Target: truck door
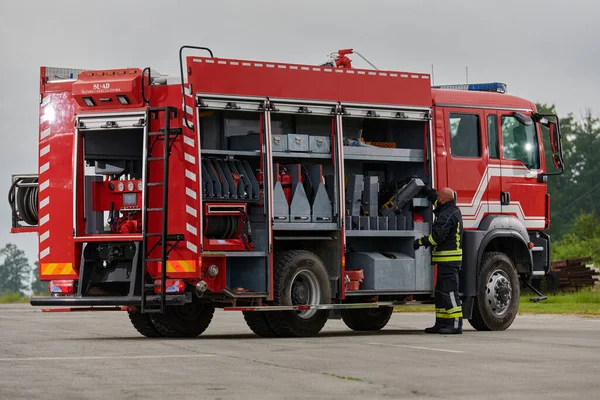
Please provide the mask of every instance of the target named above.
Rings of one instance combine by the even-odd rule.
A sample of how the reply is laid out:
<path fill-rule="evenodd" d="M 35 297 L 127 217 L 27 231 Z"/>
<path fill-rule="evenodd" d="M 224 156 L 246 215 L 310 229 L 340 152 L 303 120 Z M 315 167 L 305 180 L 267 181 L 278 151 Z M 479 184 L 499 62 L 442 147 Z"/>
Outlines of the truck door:
<path fill-rule="evenodd" d="M 484 125 L 484 112 L 480 110 L 474 110 L 462 108 L 446 108 L 444 114 L 447 134 L 446 138 L 450 153 L 447 158 L 447 185 L 457 192 L 457 203 L 462 212 L 464 228 L 476 228 L 484 215 L 488 210 L 486 187 L 487 183 L 487 151 L 484 151 L 488 142 L 482 134 Z"/>
<path fill-rule="evenodd" d="M 499 132 L 501 131 L 498 113 L 494 110 L 486 110 L 485 112 L 487 139 L 487 146 L 488 164 L 486 180 L 487 181 L 486 200 L 488 203 L 488 212 L 493 213 L 501 213 L 500 197 L 502 189 L 501 180 L 501 162 L 500 157 L 501 149 Z"/>
<path fill-rule="evenodd" d="M 524 224 L 527 229 L 544 229 L 546 223 L 545 219 L 546 195 L 546 183 L 538 182 L 537 178 L 541 168 L 541 146 L 540 133 L 538 128 L 529 117 L 522 114 L 516 115 L 512 112 L 499 112 L 501 133 L 500 137 L 501 145 L 501 191 L 500 196 L 501 212 L 514 215 Z"/>

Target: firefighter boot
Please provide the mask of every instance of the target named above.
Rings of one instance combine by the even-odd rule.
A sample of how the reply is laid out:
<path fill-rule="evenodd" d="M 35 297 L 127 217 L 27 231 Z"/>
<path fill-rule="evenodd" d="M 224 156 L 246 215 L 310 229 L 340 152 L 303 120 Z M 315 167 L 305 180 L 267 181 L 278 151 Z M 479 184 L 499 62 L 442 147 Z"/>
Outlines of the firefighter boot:
<path fill-rule="evenodd" d="M 437 332 L 439 334 L 462 334 L 462 323 L 463 318 L 461 317 L 456 319 L 455 320 L 455 324 L 453 325 L 447 325 L 440 328 Z"/>
<path fill-rule="evenodd" d="M 426 328 L 424 331 L 426 333 L 431 334 L 435 334 L 439 332 L 442 327 L 436 323 L 434 326 Z"/>
<path fill-rule="evenodd" d="M 439 329 L 437 333 L 440 334 L 462 334 L 462 328 L 456 328 L 456 329 L 452 327 L 442 327 L 444 328 Z"/>

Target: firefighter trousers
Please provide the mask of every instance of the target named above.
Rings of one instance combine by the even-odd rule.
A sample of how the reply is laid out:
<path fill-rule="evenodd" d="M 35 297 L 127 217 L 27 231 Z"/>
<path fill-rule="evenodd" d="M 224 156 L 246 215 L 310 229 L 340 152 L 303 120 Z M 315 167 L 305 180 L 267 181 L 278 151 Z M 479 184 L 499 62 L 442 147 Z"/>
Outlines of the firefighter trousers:
<path fill-rule="evenodd" d="M 462 306 L 459 294 L 459 278 L 458 274 L 461 264 L 460 262 L 450 262 L 446 263 L 437 263 L 437 272 L 435 293 L 436 320 L 435 325 L 439 327 L 449 327 L 455 329 L 462 329 L 463 317 L 462 310 Z"/>

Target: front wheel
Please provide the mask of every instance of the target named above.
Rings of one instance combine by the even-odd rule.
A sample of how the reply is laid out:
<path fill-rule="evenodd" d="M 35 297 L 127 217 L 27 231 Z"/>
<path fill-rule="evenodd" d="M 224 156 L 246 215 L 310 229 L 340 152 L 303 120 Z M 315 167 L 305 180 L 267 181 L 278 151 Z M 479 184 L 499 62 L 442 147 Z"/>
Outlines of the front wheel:
<path fill-rule="evenodd" d="M 294 250 L 284 252 L 278 255 L 274 271 L 274 289 L 275 305 L 305 305 L 326 304 L 330 302 L 331 293 L 328 276 L 323 261 L 314 253 L 307 251 Z M 264 313 L 268 324 L 276 336 L 281 337 L 295 336 L 300 337 L 313 336 L 320 332 L 328 318 L 328 310 L 320 310 L 310 309 L 298 311 L 277 311 Z"/>
<path fill-rule="evenodd" d="M 517 314 L 520 297 L 520 284 L 518 275 L 513 262 L 506 254 L 499 252 L 486 252 L 483 256 L 477 284 L 477 297 L 475 301 L 472 318 L 468 321 L 475 329 L 485 331 L 497 331 L 506 330 L 513 322 Z"/>
<path fill-rule="evenodd" d="M 380 330 L 386 326 L 390 319 L 393 313 L 393 307 L 381 307 L 373 309 L 369 308 L 365 309 L 354 309 L 342 310 L 341 315 L 344 322 L 349 328 L 355 331 L 375 331 Z"/>

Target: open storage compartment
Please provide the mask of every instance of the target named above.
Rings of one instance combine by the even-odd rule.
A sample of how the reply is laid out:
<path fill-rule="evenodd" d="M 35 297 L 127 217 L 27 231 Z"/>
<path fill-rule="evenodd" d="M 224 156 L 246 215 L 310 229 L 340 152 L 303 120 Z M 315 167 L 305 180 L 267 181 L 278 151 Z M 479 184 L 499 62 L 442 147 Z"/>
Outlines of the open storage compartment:
<path fill-rule="evenodd" d="M 274 100 L 269 113 L 270 119 L 271 152 L 273 179 L 273 209 L 274 231 L 323 231 L 339 229 L 339 166 L 337 169 L 335 145 L 337 139 L 336 132 L 336 104 L 315 103 L 287 100 Z"/>
<path fill-rule="evenodd" d="M 203 252 L 209 257 L 216 252 L 225 254 L 227 286 L 233 291 L 260 293 L 267 293 L 268 271 L 268 232 L 267 228 L 268 212 L 266 200 L 268 195 L 263 189 L 263 178 L 267 163 L 266 157 L 260 150 L 266 139 L 264 100 L 246 98 L 198 96 L 199 140 L 201 151 Z"/>
<path fill-rule="evenodd" d="M 362 282 L 349 284 L 347 295 L 395 293 L 404 292 L 408 293 L 429 292 L 433 289 L 432 270 L 429 251 L 415 251 L 412 247 L 413 239 L 429 234 L 432 221 L 431 204 L 422 194 L 422 188 L 431 187 L 429 147 L 430 140 L 429 109 L 398 109 L 363 106 L 344 106 L 342 115 L 345 202 L 344 207 L 346 243 L 347 247 L 346 271 L 361 271 L 348 276 L 361 276 Z"/>

